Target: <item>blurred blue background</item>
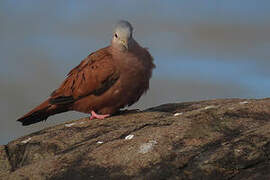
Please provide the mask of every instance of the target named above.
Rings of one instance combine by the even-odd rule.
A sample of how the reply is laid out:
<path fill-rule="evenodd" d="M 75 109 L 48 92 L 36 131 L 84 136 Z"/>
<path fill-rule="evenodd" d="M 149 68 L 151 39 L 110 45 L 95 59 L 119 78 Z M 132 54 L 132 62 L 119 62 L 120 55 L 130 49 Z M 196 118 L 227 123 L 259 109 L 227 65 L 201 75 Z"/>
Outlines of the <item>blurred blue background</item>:
<path fill-rule="evenodd" d="M 268 70 L 270 53 L 270 1 L 238 0 L 214 1 L 209 0 L 201 1 L 191 0 L 187 1 L 173 0 L 169 1 L 153 0 L 128 1 L 124 0 L 112 1 L 91 1 L 87 0 L 75 1 L 67 0 L 63 1 L 13 0 L 2 0 L 0 4 L 0 110 L 1 117 L 0 136 L 0 144 L 4 144 L 15 138 L 52 125 L 77 118 L 88 116 L 85 114 L 70 112 L 51 117 L 44 123 L 39 123 L 29 127 L 23 127 L 15 120 L 43 101 L 64 79 L 69 70 L 75 66 L 90 53 L 109 44 L 112 34 L 112 29 L 117 21 L 121 19 L 129 20 L 133 24 L 135 31 L 134 37 L 142 46 L 147 47 L 154 57 L 157 67 L 154 72 L 151 82 L 150 90 L 138 103 L 131 107 L 142 109 L 163 103 L 189 101 L 218 98 L 262 98 L 270 96 L 270 71 Z"/>

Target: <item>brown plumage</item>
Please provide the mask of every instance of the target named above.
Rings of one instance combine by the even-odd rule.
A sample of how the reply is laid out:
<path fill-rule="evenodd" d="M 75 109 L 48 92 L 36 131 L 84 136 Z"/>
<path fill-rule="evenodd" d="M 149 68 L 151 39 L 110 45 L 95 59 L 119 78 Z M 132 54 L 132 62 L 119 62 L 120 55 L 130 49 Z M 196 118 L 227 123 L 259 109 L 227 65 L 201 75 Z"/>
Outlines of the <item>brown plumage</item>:
<path fill-rule="evenodd" d="M 18 119 L 24 125 L 32 124 L 46 119 L 50 116 L 55 114 L 73 110 L 86 113 L 90 113 L 97 118 L 102 118 L 107 116 L 104 114 L 113 114 L 125 106 L 129 106 L 138 101 L 142 94 L 148 90 L 149 86 L 149 80 L 152 74 L 152 70 L 155 66 L 153 63 L 153 59 L 147 49 L 141 47 L 132 37 L 132 26 L 126 21 L 120 21 L 116 27 L 113 39 L 111 45 L 92 53 L 87 57 L 76 67 L 69 72 L 66 78 L 59 88 L 55 90 L 47 100 L 22 117 Z M 95 112 L 99 113 L 106 116 L 96 116 Z"/>

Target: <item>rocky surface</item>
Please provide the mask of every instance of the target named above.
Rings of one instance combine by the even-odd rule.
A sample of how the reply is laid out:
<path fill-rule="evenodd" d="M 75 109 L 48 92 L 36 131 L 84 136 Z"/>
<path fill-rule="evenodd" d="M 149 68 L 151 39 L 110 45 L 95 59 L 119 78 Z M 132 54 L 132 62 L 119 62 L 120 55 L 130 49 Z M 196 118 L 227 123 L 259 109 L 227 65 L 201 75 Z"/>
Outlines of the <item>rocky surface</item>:
<path fill-rule="evenodd" d="M 140 112 L 128 112 L 103 120 L 89 120 L 85 118 L 48 128 L 13 141 L 4 146 L 0 146 L 0 179 L 123 179 L 246 179 L 270 179 L 270 99 L 253 100 L 233 99 L 208 100 L 207 101 L 167 104 L 156 107 Z"/>

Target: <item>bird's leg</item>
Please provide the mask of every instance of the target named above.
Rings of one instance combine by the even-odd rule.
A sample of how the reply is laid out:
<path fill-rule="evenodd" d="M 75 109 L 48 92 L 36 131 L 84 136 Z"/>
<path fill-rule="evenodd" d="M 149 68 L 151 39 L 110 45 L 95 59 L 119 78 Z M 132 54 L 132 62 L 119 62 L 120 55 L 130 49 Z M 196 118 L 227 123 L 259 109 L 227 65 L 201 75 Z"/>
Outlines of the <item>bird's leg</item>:
<path fill-rule="evenodd" d="M 92 110 L 91 113 L 91 117 L 89 117 L 90 120 L 95 119 L 103 119 L 110 116 L 110 114 L 108 114 L 102 115 L 98 114 Z"/>

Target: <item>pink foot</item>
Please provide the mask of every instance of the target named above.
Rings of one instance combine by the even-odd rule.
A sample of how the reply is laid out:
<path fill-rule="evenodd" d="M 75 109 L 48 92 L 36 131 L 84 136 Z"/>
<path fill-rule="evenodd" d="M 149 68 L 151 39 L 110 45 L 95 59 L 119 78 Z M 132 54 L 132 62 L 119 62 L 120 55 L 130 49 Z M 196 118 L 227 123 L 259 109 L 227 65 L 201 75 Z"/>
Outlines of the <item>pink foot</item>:
<path fill-rule="evenodd" d="M 92 110 L 91 112 L 91 116 L 89 118 L 90 120 L 95 119 L 103 119 L 110 116 L 110 114 L 101 115 L 96 113 Z"/>

